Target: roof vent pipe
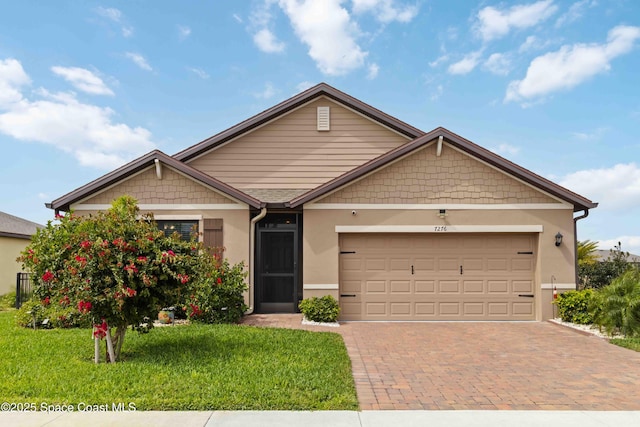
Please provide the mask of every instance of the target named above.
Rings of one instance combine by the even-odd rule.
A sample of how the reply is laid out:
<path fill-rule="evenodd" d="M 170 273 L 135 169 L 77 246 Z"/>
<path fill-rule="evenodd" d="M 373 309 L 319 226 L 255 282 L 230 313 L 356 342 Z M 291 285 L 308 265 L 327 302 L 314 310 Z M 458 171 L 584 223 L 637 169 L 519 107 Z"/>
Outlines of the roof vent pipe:
<path fill-rule="evenodd" d="M 443 135 L 439 136 L 437 146 L 436 156 L 439 157 L 441 156 L 443 141 Z"/>

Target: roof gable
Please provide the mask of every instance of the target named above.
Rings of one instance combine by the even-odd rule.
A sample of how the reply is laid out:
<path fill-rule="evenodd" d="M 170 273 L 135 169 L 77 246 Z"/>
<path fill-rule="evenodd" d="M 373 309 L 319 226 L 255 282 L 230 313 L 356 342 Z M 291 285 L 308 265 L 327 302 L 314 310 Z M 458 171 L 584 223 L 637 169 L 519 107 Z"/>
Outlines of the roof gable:
<path fill-rule="evenodd" d="M 348 185 L 320 199 L 316 203 L 410 204 L 490 204 L 559 203 L 559 201 L 507 175 L 444 143 L 441 155 L 437 156 L 437 142 L 432 142 L 393 163 L 378 169 Z"/>
<path fill-rule="evenodd" d="M 210 187 L 234 199 L 256 208 L 260 208 L 264 205 L 258 200 L 240 191 L 185 164 L 174 159 L 158 150 L 155 150 L 67 194 L 46 205 L 50 208 L 57 210 L 68 211 L 71 205 L 87 198 L 99 192 L 115 185 L 121 181 L 128 178 L 133 175 L 141 172 L 157 163 L 164 164 L 200 183 Z"/>
<path fill-rule="evenodd" d="M 236 138 L 240 135 L 263 125 L 319 97 L 324 96 L 349 108 L 379 123 L 384 126 L 412 139 L 424 134 L 424 132 L 397 119 L 367 104 L 340 91 L 325 83 L 321 83 L 266 110 L 240 123 L 172 156 L 181 161 L 189 161 L 207 151 Z"/>
<path fill-rule="evenodd" d="M 317 199 L 350 183 L 362 177 L 420 149 L 442 137 L 449 145 L 528 184 L 538 189 L 573 205 L 575 211 L 595 208 L 597 204 L 575 193 L 501 157 L 496 154 L 477 145 L 443 128 L 439 127 L 407 144 L 399 147 L 337 178 L 290 201 L 286 205 L 293 208 Z"/>

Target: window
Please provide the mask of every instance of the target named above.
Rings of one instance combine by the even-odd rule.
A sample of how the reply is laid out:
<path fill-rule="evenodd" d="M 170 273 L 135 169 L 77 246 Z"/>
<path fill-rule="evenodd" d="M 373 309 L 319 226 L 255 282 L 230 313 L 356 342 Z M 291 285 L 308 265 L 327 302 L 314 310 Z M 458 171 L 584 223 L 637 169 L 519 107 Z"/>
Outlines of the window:
<path fill-rule="evenodd" d="M 198 228 L 199 220 L 157 220 L 156 222 L 160 230 L 164 232 L 167 237 L 171 236 L 175 231 L 181 236 L 182 240 L 190 240 L 193 233 L 198 233 Z"/>

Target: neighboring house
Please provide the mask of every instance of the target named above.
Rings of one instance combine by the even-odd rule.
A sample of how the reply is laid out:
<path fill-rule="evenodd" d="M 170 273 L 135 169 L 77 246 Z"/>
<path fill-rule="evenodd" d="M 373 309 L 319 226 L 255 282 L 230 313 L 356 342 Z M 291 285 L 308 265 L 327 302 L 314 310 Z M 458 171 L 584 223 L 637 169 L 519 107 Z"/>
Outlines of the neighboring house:
<path fill-rule="evenodd" d="M 599 262 L 605 261 L 611 257 L 611 250 L 598 250 L 594 251 L 595 256 L 595 260 Z M 626 261 L 632 263 L 636 264 L 640 264 L 640 255 L 630 254 L 630 252 L 626 258 Z"/>
<path fill-rule="evenodd" d="M 91 212 L 106 209 L 114 198 L 127 193 L 138 199 L 141 211 L 152 211 L 165 228 L 198 226 L 206 245 L 225 245 L 225 255 L 232 263 L 246 261 L 250 269 L 247 301 L 251 312 L 295 312 L 301 298 L 331 294 L 340 301 L 342 320 L 539 320 L 551 317 L 552 283 L 560 289 L 575 289 L 575 222 L 598 205 L 441 127 L 425 133 L 326 84 L 319 84 L 171 157 L 156 150 L 46 205 L 57 211 Z"/>
<path fill-rule="evenodd" d="M 22 271 L 20 263 L 15 260 L 30 242 L 31 237 L 42 225 L 14 216 L 0 212 L 0 295 L 16 290 L 16 276 L 18 272 Z"/>

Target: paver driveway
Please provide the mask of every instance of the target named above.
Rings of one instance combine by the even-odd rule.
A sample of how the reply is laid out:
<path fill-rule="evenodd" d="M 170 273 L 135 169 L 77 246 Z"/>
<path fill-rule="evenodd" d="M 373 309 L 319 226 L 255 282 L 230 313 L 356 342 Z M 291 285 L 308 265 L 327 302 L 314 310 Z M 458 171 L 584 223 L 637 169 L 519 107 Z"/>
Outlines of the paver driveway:
<path fill-rule="evenodd" d="M 329 330 L 342 333 L 350 356 L 361 410 L 380 409 L 495 409 L 620 410 L 640 410 L 640 353 L 618 347 L 596 337 L 586 335 L 546 322 L 478 322 L 423 323 L 413 322 L 383 323 L 352 322 L 343 324 L 338 328 L 303 327 L 314 330 Z M 300 315 L 252 315 L 244 322 L 257 325 L 300 328 Z"/>

